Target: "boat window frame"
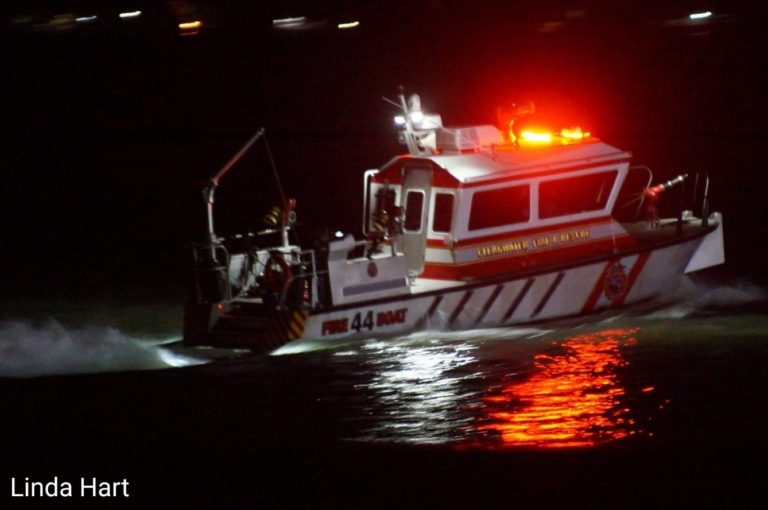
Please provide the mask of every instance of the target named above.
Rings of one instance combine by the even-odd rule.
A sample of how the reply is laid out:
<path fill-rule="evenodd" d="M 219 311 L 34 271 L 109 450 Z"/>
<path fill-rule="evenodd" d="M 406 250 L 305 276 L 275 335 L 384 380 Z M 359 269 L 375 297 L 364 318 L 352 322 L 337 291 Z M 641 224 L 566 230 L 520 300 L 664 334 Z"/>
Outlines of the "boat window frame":
<path fill-rule="evenodd" d="M 454 220 L 456 205 L 457 202 L 455 193 L 447 191 L 439 191 L 435 190 L 433 194 L 432 205 L 432 209 L 430 219 L 430 227 L 431 233 L 438 235 L 450 234 L 454 227 Z M 435 226 L 437 218 L 438 196 L 442 195 L 450 197 L 450 206 L 448 209 L 448 228 L 444 230 L 437 230 Z"/>
<path fill-rule="evenodd" d="M 468 233 L 477 233 L 484 230 L 498 229 L 502 229 L 514 226 L 529 224 L 533 218 L 533 199 L 534 191 L 532 181 L 523 181 L 503 186 L 493 186 L 483 189 L 474 190 L 471 195 L 469 201 L 469 209 L 466 222 L 466 228 Z M 475 199 L 480 193 L 503 192 L 512 188 L 525 188 L 527 191 L 527 213 L 524 219 L 518 221 L 506 222 L 472 228 L 473 210 L 475 203 Z"/>
<path fill-rule="evenodd" d="M 380 190 L 386 187 L 394 191 L 394 195 L 393 206 L 400 206 L 401 191 L 401 185 L 387 182 L 375 182 L 371 181 L 370 186 L 366 189 L 364 199 L 364 213 L 363 232 L 366 236 L 370 233 L 374 231 L 373 222 L 377 204 L 376 195 Z"/>
<path fill-rule="evenodd" d="M 616 193 L 617 183 L 621 182 L 619 168 L 612 167 L 610 168 L 602 168 L 598 170 L 582 173 L 575 175 L 562 175 L 555 177 L 542 179 L 537 182 L 536 187 L 536 219 L 545 222 L 556 221 L 561 218 L 571 216 L 579 217 L 597 213 L 604 211 L 611 205 L 612 194 Z M 555 182 L 588 178 L 602 174 L 613 174 L 612 184 L 602 191 L 605 195 L 602 206 L 576 212 L 573 211 L 544 216 L 542 213 L 542 186 Z"/>
<path fill-rule="evenodd" d="M 403 232 L 410 234 L 421 234 L 424 230 L 424 206 L 426 199 L 426 194 L 424 189 L 406 189 L 403 204 L 404 205 L 403 212 Z M 411 193 L 417 194 L 421 195 L 421 202 L 419 208 L 419 213 L 418 218 L 419 224 L 418 229 L 409 229 L 408 226 L 409 197 Z"/>

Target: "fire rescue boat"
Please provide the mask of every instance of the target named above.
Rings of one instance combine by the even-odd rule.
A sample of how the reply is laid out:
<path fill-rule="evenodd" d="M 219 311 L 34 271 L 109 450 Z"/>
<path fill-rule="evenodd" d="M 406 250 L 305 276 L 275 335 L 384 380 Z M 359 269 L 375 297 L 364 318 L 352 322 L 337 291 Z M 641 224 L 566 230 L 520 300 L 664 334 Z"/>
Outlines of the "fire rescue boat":
<path fill-rule="evenodd" d="M 220 180 L 263 133 L 261 129 L 203 190 L 208 214 L 208 239 L 194 246 L 194 288 L 185 310 L 184 345 L 269 351 L 297 339 L 329 340 L 395 336 L 422 330 L 464 330 L 515 325 L 590 314 L 651 299 L 675 284 L 680 275 L 724 263 L 722 214 L 709 212 L 709 179 L 703 175 L 684 175 L 655 186 L 649 167 L 631 165 L 631 154 L 574 127 L 556 132 L 518 131 L 519 119 L 533 107 L 518 108 L 502 126 L 444 127 L 440 116 L 423 113 L 417 95 L 407 99 L 401 94 L 395 103 L 402 112 L 395 119 L 408 152 L 365 174 L 362 237 L 348 236 L 307 249 L 291 241 L 295 220 L 295 201 L 286 199 L 266 216 L 267 228 L 244 241 L 217 237 L 213 225 L 214 192 Z M 662 194 L 669 196 L 678 204 L 676 216 L 659 217 L 656 204 Z M 278 238 L 271 246 L 259 239 Z"/>

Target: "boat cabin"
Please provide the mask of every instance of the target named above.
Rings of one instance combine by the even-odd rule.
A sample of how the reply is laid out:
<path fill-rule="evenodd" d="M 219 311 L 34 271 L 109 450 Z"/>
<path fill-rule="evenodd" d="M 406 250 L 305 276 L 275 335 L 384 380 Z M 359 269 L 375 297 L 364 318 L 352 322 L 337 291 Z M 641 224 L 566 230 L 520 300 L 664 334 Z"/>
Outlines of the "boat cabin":
<path fill-rule="evenodd" d="M 429 279 L 465 281 L 542 265 L 573 257 L 601 253 L 633 242 L 622 225 L 612 214 L 629 170 L 630 154 L 579 131 L 564 131 L 558 136 L 531 133 L 530 139 L 521 139 L 516 144 L 505 143 L 501 133 L 495 126 L 435 129 L 434 145 L 431 149 L 394 158 L 380 169 L 365 172 L 363 232 L 370 237 L 385 232 L 398 235 L 385 236 L 405 255 L 409 275 Z"/>

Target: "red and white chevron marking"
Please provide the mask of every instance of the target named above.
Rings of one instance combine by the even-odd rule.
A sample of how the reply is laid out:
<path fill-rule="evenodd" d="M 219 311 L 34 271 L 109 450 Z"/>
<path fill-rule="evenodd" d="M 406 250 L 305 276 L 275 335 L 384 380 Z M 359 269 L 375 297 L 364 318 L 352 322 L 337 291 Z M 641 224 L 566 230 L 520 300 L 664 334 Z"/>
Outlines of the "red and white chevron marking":
<path fill-rule="evenodd" d="M 696 240 L 651 251 L 638 253 L 528 277 L 456 289 L 450 287 L 439 293 L 432 292 L 426 295 L 413 294 L 407 299 L 386 301 L 367 306 L 363 303 L 358 307 L 312 315 L 308 318 L 302 338 L 322 339 L 349 338 L 365 338 L 373 336 L 396 335 L 427 329 L 446 330 L 462 330 L 480 327 L 495 327 L 534 322 L 561 317 L 585 315 L 611 307 L 618 307 L 653 297 L 672 285 L 683 271 L 700 240 Z"/>

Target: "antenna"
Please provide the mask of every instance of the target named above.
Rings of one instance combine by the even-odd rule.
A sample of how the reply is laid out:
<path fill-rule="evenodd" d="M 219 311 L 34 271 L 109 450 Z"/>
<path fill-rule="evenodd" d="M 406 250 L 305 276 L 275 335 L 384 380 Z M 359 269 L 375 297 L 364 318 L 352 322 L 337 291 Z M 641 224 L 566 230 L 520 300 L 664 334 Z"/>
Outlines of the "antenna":
<path fill-rule="evenodd" d="M 397 107 L 403 114 L 395 116 L 395 124 L 401 128 L 401 142 L 406 144 L 411 155 L 417 156 L 429 154 L 429 148 L 435 149 L 435 131 L 442 127 L 442 120 L 439 114 L 426 114 L 422 111 L 420 97 L 416 94 L 412 94 L 407 101 L 402 86 L 400 86 L 399 103 L 383 97 L 383 100 Z"/>

